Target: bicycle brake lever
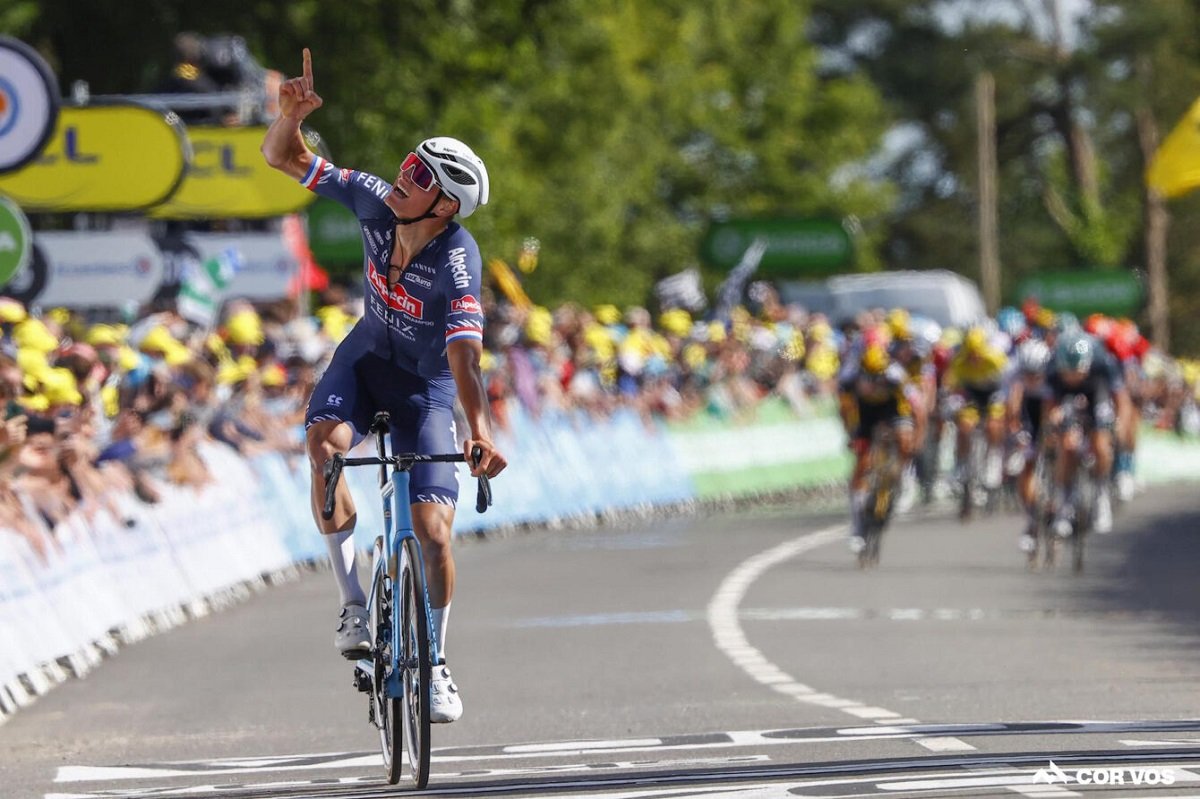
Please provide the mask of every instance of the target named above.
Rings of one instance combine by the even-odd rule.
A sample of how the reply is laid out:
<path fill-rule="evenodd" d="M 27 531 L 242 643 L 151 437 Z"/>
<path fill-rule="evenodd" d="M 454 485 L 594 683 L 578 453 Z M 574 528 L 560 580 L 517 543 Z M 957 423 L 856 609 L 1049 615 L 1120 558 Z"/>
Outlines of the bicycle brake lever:
<path fill-rule="evenodd" d="M 481 473 L 477 479 L 477 492 L 476 509 L 478 513 L 484 513 L 492 503 L 492 496 L 489 479 L 486 474 Z M 472 463 L 477 467 L 482 457 L 482 449 L 477 446 L 472 449 L 471 455 Z"/>
<path fill-rule="evenodd" d="M 323 468 L 323 472 L 325 479 L 325 499 L 322 511 L 322 517 L 327 521 L 332 519 L 336 500 L 336 490 L 344 465 L 344 456 L 340 453 L 335 453 L 331 459 L 326 462 Z"/>

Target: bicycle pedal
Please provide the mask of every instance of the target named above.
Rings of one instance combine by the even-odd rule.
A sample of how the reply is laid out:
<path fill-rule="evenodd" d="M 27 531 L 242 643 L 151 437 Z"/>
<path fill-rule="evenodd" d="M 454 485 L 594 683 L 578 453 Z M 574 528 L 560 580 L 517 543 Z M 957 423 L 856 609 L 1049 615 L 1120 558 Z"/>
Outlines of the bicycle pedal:
<path fill-rule="evenodd" d="M 354 687 L 360 692 L 367 693 L 371 693 L 372 689 L 372 681 L 370 677 L 362 672 L 356 669 L 354 675 Z"/>

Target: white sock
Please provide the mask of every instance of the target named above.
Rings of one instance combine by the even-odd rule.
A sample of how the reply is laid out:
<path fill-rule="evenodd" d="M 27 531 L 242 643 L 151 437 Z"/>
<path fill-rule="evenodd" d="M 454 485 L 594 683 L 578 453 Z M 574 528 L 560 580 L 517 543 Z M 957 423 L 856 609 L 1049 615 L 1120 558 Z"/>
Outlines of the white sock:
<path fill-rule="evenodd" d="M 334 575 L 343 605 L 353 602 L 365 605 L 366 599 L 358 578 L 356 568 L 356 554 L 353 536 L 353 529 L 346 531 L 324 535 Z"/>
<path fill-rule="evenodd" d="M 447 631 L 450 602 L 444 608 L 431 608 L 432 620 L 432 624 L 436 637 L 436 659 L 440 661 L 445 660 L 445 642 Z"/>

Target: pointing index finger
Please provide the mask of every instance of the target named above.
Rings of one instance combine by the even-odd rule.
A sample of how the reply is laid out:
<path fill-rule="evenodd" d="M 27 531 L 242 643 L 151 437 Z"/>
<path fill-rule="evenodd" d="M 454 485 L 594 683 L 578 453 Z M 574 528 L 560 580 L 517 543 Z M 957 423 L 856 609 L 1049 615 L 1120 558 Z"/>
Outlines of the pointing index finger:
<path fill-rule="evenodd" d="M 313 88 L 313 76 L 310 50 L 307 48 L 303 48 L 303 76 L 307 83 L 310 90 Z"/>

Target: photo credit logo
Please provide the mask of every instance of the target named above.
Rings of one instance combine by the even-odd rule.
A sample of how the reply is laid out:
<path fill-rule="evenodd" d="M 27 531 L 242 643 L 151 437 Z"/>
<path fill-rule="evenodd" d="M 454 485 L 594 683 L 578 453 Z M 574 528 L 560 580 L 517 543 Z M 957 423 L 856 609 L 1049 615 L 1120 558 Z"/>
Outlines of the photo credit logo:
<path fill-rule="evenodd" d="M 1142 766 L 1108 767 L 1099 767 L 1064 770 L 1050 760 L 1047 768 L 1039 769 L 1034 775 L 1033 784 L 1122 785 L 1153 786 L 1170 786 L 1176 782 L 1175 770 L 1168 767 Z"/>

